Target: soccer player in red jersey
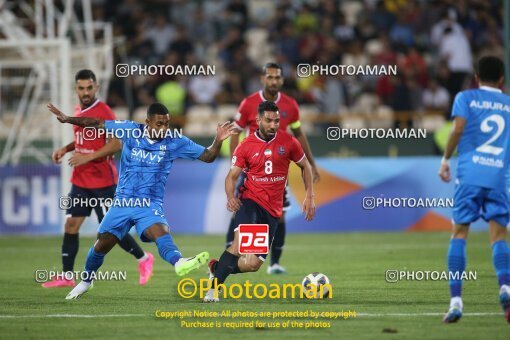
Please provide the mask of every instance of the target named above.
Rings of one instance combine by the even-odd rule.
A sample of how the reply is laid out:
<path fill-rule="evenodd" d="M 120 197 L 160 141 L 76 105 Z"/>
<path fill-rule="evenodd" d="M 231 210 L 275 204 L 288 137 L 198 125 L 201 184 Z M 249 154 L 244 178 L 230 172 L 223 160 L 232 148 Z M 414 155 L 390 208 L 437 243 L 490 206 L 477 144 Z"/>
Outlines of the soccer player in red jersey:
<path fill-rule="evenodd" d="M 71 179 L 72 186 L 69 198 L 78 197 L 84 199 L 98 198 L 107 199 L 113 199 L 116 187 L 118 175 L 113 159 L 113 155 L 122 148 L 120 141 L 113 139 L 107 142 L 104 137 L 97 139 L 92 130 L 85 130 L 81 127 L 73 126 L 74 134 L 74 141 L 53 153 L 52 158 L 55 163 L 60 163 L 62 158 L 66 153 L 74 151 L 74 155 L 70 158 L 69 163 L 73 168 Z M 93 207 L 89 204 L 78 205 L 80 206 L 67 206 L 66 213 L 65 232 L 62 247 L 63 272 L 73 272 L 75 259 L 79 246 L 79 230 L 85 218 L 91 214 L 92 209 L 94 209 L 100 223 L 103 218 L 107 208 L 98 205 Z M 110 107 L 95 97 L 98 87 L 95 74 L 91 71 L 84 69 L 76 73 L 75 80 L 75 91 L 78 97 L 80 104 L 75 107 L 75 117 L 92 117 L 107 120 L 115 120 L 115 116 Z M 146 284 L 152 274 L 154 258 L 150 252 L 144 252 L 131 235 L 127 234 L 119 243 L 123 249 L 134 256 L 138 261 L 140 277 L 139 283 L 142 285 Z M 66 275 L 41 284 L 46 288 L 75 286 L 74 279 L 69 279 L 72 275 Z"/>
<path fill-rule="evenodd" d="M 257 116 L 257 108 L 260 103 L 267 100 L 276 103 L 280 111 L 280 120 L 279 129 L 286 132 L 290 126 L 293 135 L 294 135 L 301 145 L 307 158 L 311 164 L 314 182 L 319 181 L 320 176 L 317 168 L 307 139 L 300 126 L 299 108 L 295 99 L 280 91 L 283 84 L 283 78 L 281 66 L 275 63 L 270 62 L 265 64 L 261 78 L 263 89 L 248 96 L 240 104 L 237 115 L 235 117 L 235 124 L 241 130 L 246 130 L 248 135 L 252 134 L 258 129 Z M 278 274 L 285 273 L 285 268 L 279 264 L 284 244 L 286 227 L 285 224 L 285 211 L 290 208 L 288 189 L 286 188 L 284 192 L 284 198 L 283 213 L 279 221 L 279 225 L 275 235 L 273 247 L 271 251 L 270 264 L 267 271 L 270 274 Z M 238 226 L 233 223 L 234 218 L 232 217 L 227 236 L 227 247 L 231 245 L 234 237 L 234 229 Z M 239 135 L 232 135 L 230 144 L 231 155 L 238 144 L 239 139 Z M 237 185 L 236 190 L 240 187 L 244 181 L 244 175 L 241 175 L 240 179 Z"/>
<path fill-rule="evenodd" d="M 269 247 L 273 245 L 273 238 L 278 227 L 283 208 L 283 195 L 287 180 L 290 162 L 295 162 L 302 170 L 306 196 L 302 209 L 305 214 L 305 219 L 310 222 L 315 214 L 315 207 L 313 189 L 313 178 L 311 166 L 299 142 L 288 133 L 279 129 L 280 119 L 279 109 L 275 103 L 270 101 L 264 101 L 258 107 L 258 114 L 257 121 L 260 127 L 240 143 L 234 152 L 232 160 L 232 166 L 225 180 L 225 189 L 227 197 L 227 209 L 235 213 L 234 218 L 235 225 L 246 224 L 269 224 Z M 219 260 L 211 260 L 209 264 L 210 279 L 221 285 L 230 274 L 258 271 L 268 254 L 253 254 L 240 256 L 238 247 L 239 239 L 239 231 L 236 227 L 233 243 L 224 251 Z M 236 183 L 244 168 L 246 179 L 238 197 L 234 193 Z M 210 289 L 204 298 L 204 302 L 215 302 L 219 301 L 214 289 Z"/>

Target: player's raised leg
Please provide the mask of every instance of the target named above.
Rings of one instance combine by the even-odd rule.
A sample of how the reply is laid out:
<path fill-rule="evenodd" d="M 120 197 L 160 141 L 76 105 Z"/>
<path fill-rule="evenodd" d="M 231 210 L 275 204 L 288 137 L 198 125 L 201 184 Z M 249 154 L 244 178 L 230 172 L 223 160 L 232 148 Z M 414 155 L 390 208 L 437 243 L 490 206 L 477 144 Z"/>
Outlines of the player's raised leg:
<path fill-rule="evenodd" d="M 505 239 L 507 234 L 507 228 L 494 221 L 489 221 L 489 227 L 490 239 L 492 247 L 492 257 L 497 277 L 500 290 L 499 291 L 499 299 L 505 315 L 506 320 L 510 323 L 510 249 Z"/>
<path fill-rule="evenodd" d="M 168 226 L 162 223 L 156 223 L 147 228 L 143 231 L 143 235 L 148 239 L 156 243 L 160 256 L 166 261 L 173 265 L 178 276 L 183 276 L 207 263 L 209 259 L 209 252 L 202 252 L 193 257 L 187 258 L 182 257 L 182 255 L 175 244 L 171 235 L 170 236 Z"/>
<path fill-rule="evenodd" d="M 211 284 L 223 284 L 229 275 L 233 274 L 258 271 L 264 262 L 260 257 L 254 254 L 246 255 L 240 255 L 238 251 L 239 237 L 239 232 L 236 228 L 232 245 L 225 250 L 218 260 L 211 260 L 209 268 L 210 274 Z M 219 300 L 218 294 L 214 289 L 210 289 L 204 297 L 204 302 L 218 302 Z"/>
<path fill-rule="evenodd" d="M 223 284 L 229 275 L 233 274 L 258 271 L 264 262 L 267 254 L 258 255 L 253 254 L 241 256 L 239 252 L 239 231 L 236 227 L 234 235 L 234 239 L 231 245 L 223 252 L 218 261 L 211 261 L 209 268 L 210 274 L 211 284 Z M 240 208 L 235 215 L 235 225 L 247 223 L 261 223 L 269 225 L 269 242 L 270 248 L 273 243 L 275 233 L 278 223 L 278 218 L 272 216 L 264 209 L 251 200 L 248 199 L 240 201 Z M 214 288 L 209 290 L 204 298 L 204 302 L 217 302 L 219 299 Z"/>
<path fill-rule="evenodd" d="M 150 253 L 144 251 L 131 235 L 128 232 L 118 243 L 121 248 L 128 253 L 134 256 L 138 263 L 139 279 L 139 285 L 145 285 L 152 275 L 153 271 L 154 256 Z M 99 196 L 99 197 L 110 198 L 114 198 L 116 186 L 112 186 L 97 191 Z M 101 223 L 105 215 L 108 210 L 108 206 L 96 206 L 94 209 L 98 218 L 99 223 Z"/>
<path fill-rule="evenodd" d="M 88 253 L 85 266 L 86 277 L 66 296 L 66 299 L 78 299 L 91 288 L 94 275 L 101 266 L 103 264 L 105 255 L 113 248 L 118 241 L 118 237 L 108 232 L 103 233 L 99 233 L 96 241 L 93 247 L 91 247 Z"/>

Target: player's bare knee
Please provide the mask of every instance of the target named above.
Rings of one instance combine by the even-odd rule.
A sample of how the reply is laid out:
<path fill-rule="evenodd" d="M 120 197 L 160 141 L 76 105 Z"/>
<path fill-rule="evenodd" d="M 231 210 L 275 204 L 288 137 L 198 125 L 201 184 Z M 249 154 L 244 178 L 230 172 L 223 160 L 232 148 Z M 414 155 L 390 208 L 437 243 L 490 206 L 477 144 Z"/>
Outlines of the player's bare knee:
<path fill-rule="evenodd" d="M 508 232 L 506 227 L 503 226 L 492 221 L 489 223 L 489 227 L 490 243 L 492 244 L 501 240 L 505 239 Z"/>
<path fill-rule="evenodd" d="M 240 255 L 238 250 L 237 243 L 233 243 L 233 244 L 229 246 L 226 250 L 232 254 L 238 256 Z"/>
<path fill-rule="evenodd" d="M 107 248 L 105 244 L 99 240 L 98 239 L 94 245 L 94 251 L 97 253 L 106 253 L 106 250 Z"/>
<path fill-rule="evenodd" d="M 144 235 L 149 239 L 155 242 L 158 238 L 167 234 L 169 234 L 169 228 L 165 224 L 157 223 L 148 228 L 144 231 Z"/>
<path fill-rule="evenodd" d="M 452 238 L 458 238 L 467 239 L 467 238 L 469 231 L 469 225 L 465 225 L 455 224 L 453 227 L 452 234 Z"/>
<path fill-rule="evenodd" d="M 239 245 L 238 238 L 238 233 L 237 229 L 234 235 L 234 239 L 232 243 L 226 250 L 233 254 L 237 256 L 239 256 L 239 250 L 238 243 Z"/>
<path fill-rule="evenodd" d="M 263 263 L 258 257 L 252 256 L 254 257 L 249 258 L 247 262 L 247 269 L 251 272 L 255 272 L 259 270 Z"/>
<path fill-rule="evenodd" d="M 81 222 L 74 218 L 70 217 L 68 218 L 67 218 L 64 226 L 65 230 L 65 233 L 72 234 L 77 234 L 79 231 L 81 224 Z"/>
<path fill-rule="evenodd" d="M 101 253 L 105 254 L 109 252 L 115 245 L 118 241 L 118 240 L 113 234 L 106 232 L 107 233 L 102 233 L 98 234 L 98 238 L 94 245 L 94 251 L 97 253 Z"/>

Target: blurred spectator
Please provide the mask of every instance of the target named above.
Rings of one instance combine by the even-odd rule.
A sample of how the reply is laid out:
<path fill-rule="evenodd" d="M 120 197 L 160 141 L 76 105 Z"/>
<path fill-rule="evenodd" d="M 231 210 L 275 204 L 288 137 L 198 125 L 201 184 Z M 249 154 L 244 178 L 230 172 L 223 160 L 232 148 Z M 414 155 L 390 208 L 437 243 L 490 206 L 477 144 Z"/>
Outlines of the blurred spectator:
<path fill-rule="evenodd" d="M 191 23 L 194 24 L 196 23 L 192 20 L 188 20 L 193 17 L 193 13 L 197 10 L 198 6 L 197 1 L 177 0 L 173 0 L 169 1 L 159 1 L 160 3 L 171 2 L 171 5 L 166 9 L 169 11 L 170 15 L 171 22 L 178 25 L 187 25 Z"/>
<path fill-rule="evenodd" d="M 357 66 L 362 65 L 367 65 L 369 62 L 369 58 L 364 52 L 362 42 L 355 40 L 349 45 L 348 52 L 343 55 L 342 62 L 343 65 L 353 65 Z"/>
<path fill-rule="evenodd" d="M 156 75 L 151 75 L 146 77 L 145 77 L 144 81 L 142 85 L 137 87 L 136 94 L 136 106 L 148 106 L 154 102 L 155 102 L 155 95 L 156 89 L 159 83 L 159 77 Z"/>
<path fill-rule="evenodd" d="M 158 86 L 155 94 L 156 100 L 166 106 L 172 115 L 183 115 L 185 112 L 185 105 L 187 93 L 182 79 L 176 79 L 167 81 Z"/>
<path fill-rule="evenodd" d="M 423 92 L 423 99 L 422 99 L 425 109 L 430 110 L 438 110 L 445 111 L 448 109 L 450 102 L 450 97 L 448 91 L 443 87 L 439 85 L 436 79 L 431 79 L 427 87 Z"/>
<path fill-rule="evenodd" d="M 187 32 L 185 26 L 177 26 L 175 38 L 171 44 L 169 50 L 178 54 L 180 64 L 184 64 L 186 56 L 194 51 L 193 45 L 187 36 Z"/>
<path fill-rule="evenodd" d="M 442 16 L 440 21 L 439 21 L 433 25 L 430 31 L 430 41 L 433 46 L 439 46 L 443 37 L 446 28 L 450 27 L 454 32 L 459 33 L 463 32 L 462 26 L 458 23 L 456 19 L 457 17 L 453 9 L 444 9 Z"/>
<path fill-rule="evenodd" d="M 375 63 L 379 65 L 396 65 L 397 63 L 397 53 L 392 49 L 389 38 L 388 39 L 387 35 L 383 34 L 379 39 L 381 47 L 381 51 L 375 55 Z"/>
<path fill-rule="evenodd" d="M 339 8 L 339 2 L 335 0 L 321 0 L 317 5 L 315 9 L 315 12 L 321 17 L 339 18 L 342 15 Z"/>
<path fill-rule="evenodd" d="M 398 15 L 398 19 L 395 25 L 394 24 L 389 33 L 389 37 L 393 44 L 406 46 L 410 46 L 414 44 L 414 35 L 413 37 L 414 32 L 412 27 L 407 21 L 405 13 L 401 13 Z"/>
<path fill-rule="evenodd" d="M 224 81 L 220 92 L 217 97 L 220 104 L 239 104 L 244 98 L 246 92 L 243 88 L 243 84 L 241 82 L 238 73 L 228 72 Z"/>
<path fill-rule="evenodd" d="M 415 47 L 410 47 L 406 55 L 403 55 L 399 63 L 400 70 L 414 78 L 420 86 L 425 87 L 427 83 L 427 66 L 425 61 L 421 55 Z"/>
<path fill-rule="evenodd" d="M 296 64 L 300 62 L 299 49 L 299 41 L 296 36 L 294 26 L 290 22 L 286 22 L 282 27 L 281 33 L 279 39 L 275 43 L 275 49 L 277 54 L 281 54 L 287 56 L 289 61 Z"/>
<path fill-rule="evenodd" d="M 477 57 L 477 61 L 478 60 L 482 57 L 487 56 L 495 56 L 501 59 L 501 60 L 505 60 L 505 51 L 503 47 L 499 38 L 495 32 L 491 32 L 494 34 L 489 34 L 487 37 L 487 43 L 482 48 L 479 53 Z"/>
<path fill-rule="evenodd" d="M 391 106 L 395 91 L 395 87 L 396 79 L 395 77 L 391 77 L 387 75 L 382 75 L 378 80 L 376 84 L 376 93 L 380 100 L 383 105 Z"/>
<path fill-rule="evenodd" d="M 232 60 L 229 66 L 231 71 L 237 73 L 240 77 L 241 82 L 246 86 L 250 86 L 249 85 L 251 78 L 256 78 L 257 86 L 258 88 L 259 75 L 256 68 L 248 57 L 246 49 L 246 45 L 240 45 L 234 52 L 232 56 Z M 246 90 L 250 90 L 247 87 Z"/>
<path fill-rule="evenodd" d="M 310 7 L 307 3 L 304 3 L 297 14 L 294 19 L 294 24 L 299 32 L 306 32 L 315 31 L 318 29 L 319 21 L 315 14 L 312 11 Z"/>
<path fill-rule="evenodd" d="M 453 32 L 458 33 L 463 33 L 463 28 L 456 21 L 456 13 L 452 10 L 444 10 L 440 21 L 433 25 L 431 29 L 431 34 L 430 41 L 433 46 L 439 46 L 442 40 L 446 28 L 450 28 Z"/>
<path fill-rule="evenodd" d="M 211 76 L 201 75 L 192 77 L 189 83 L 189 89 L 190 101 L 194 104 L 203 104 L 210 105 L 214 107 L 216 103 L 215 99 L 221 89 L 221 85 L 217 76 Z"/>
<path fill-rule="evenodd" d="M 188 32 L 189 38 L 193 41 L 195 45 L 198 44 L 202 45 L 201 48 L 205 48 L 214 42 L 215 37 L 214 32 L 214 27 L 213 22 L 209 16 L 204 13 L 203 9 L 199 8 L 194 10 L 192 16 L 192 20 L 186 20 L 185 23 L 186 31 Z"/>
<path fill-rule="evenodd" d="M 399 128 L 409 127 L 413 125 L 412 117 L 413 118 L 412 112 L 422 111 L 422 90 L 421 88 L 412 77 L 398 76 L 394 78 L 395 86 L 395 90 L 393 93 L 391 100 L 391 108 L 395 111 L 402 111 L 407 114 L 405 117 L 400 117 L 399 121 L 395 121 L 395 127 L 401 127 Z M 401 121 L 406 126 L 400 126 Z"/>
<path fill-rule="evenodd" d="M 261 4 L 262 11 L 254 16 L 251 4 L 242 0 L 224 0 L 190 1 L 182 0 L 141 2 L 133 0 L 98 1 L 93 12 L 95 16 L 114 23 L 114 34 L 116 38 L 123 36 L 126 43 L 116 51 L 115 62 L 176 65 L 182 63 L 216 64 L 220 83 L 215 80 L 186 77 L 186 82 L 164 75 L 149 77 L 133 76 L 128 79 L 112 79 L 107 99 L 114 105 L 142 106 L 158 97 L 168 100 L 169 88 L 174 88 L 169 101 L 175 112 L 185 113 L 185 103 L 231 103 L 237 105 L 244 96 L 260 88 L 258 69 L 270 56 L 283 66 L 285 78 L 284 89 L 301 103 L 315 103 L 323 112 L 335 112 L 344 101 L 354 107 L 361 94 L 377 95 L 382 103 L 400 110 L 419 110 L 423 108 L 444 107 L 446 101 L 444 89 L 448 90 L 449 102 L 463 86 L 472 70 L 472 56 L 495 55 L 501 56 L 504 52 L 502 32 L 503 13 L 501 1 L 458 0 L 453 1 L 393 0 L 366 0 L 362 2 L 331 0 L 294 0 L 266 1 Z M 316 76 L 297 78 L 296 67 L 299 63 L 361 65 L 398 65 L 398 76 L 370 76 L 324 77 Z M 268 57 L 258 58 L 254 52 L 253 29 L 260 31 L 268 26 L 268 41 L 263 43 Z M 429 84 L 428 74 L 435 74 L 435 80 Z M 345 93 L 336 97 L 340 87 Z"/>
<path fill-rule="evenodd" d="M 439 85 L 445 88 L 449 87 L 448 86 L 448 81 L 450 77 L 450 72 L 448 66 L 448 64 L 446 60 L 439 60 L 439 61 L 436 67 L 436 81 L 437 79 Z"/>
<path fill-rule="evenodd" d="M 341 43 L 349 43 L 356 39 L 357 35 L 357 33 L 355 27 L 351 25 L 347 24 L 345 16 L 342 13 L 338 19 L 338 23 L 334 29 L 334 35 L 337 40 Z"/>
<path fill-rule="evenodd" d="M 228 31 L 226 35 L 220 40 L 217 46 L 219 51 L 219 56 L 227 68 L 232 63 L 233 59 L 233 55 L 236 50 L 245 44 L 240 28 L 233 25 Z"/>
<path fill-rule="evenodd" d="M 439 56 L 447 61 L 448 67 L 450 74 L 448 81 L 447 88 L 452 98 L 462 89 L 467 77 L 472 71 L 472 65 L 473 63 L 471 49 L 468 41 L 464 33 L 455 31 L 450 27 L 446 27 L 440 42 L 439 49 Z"/>
<path fill-rule="evenodd" d="M 391 106 L 394 111 L 410 111 L 414 108 L 411 99 L 411 90 L 408 84 L 408 80 L 403 76 L 397 76 L 394 80 L 394 91 L 391 98 L 391 103 L 390 101 Z"/>
<path fill-rule="evenodd" d="M 225 9 L 227 5 L 227 0 L 209 0 L 203 2 L 203 12 L 205 16 L 205 20 L 209 21 L 214 28 L 213 40 L 217 41 L 219 40 L 224 36 L 228 24 L 225 20 Z"/>
<path fill-rule="evenodd" d="M 312 88 L 312 93 L 320 111 L 325 114 L 336 115 L 340 112 L 340 108 L 344 106 L 348 106 L 348 98 L 347 87 L 342 81 L 341 76 L 320 76 L 317 80 L 313 89 Z"/>
<path fill-rule="evenodd" d="M 324 41 L 323 37 L 321 35 L 310 29 L 308 29 L 302 33 L 301 38 L 299 42 L 299 48 L 300 62 L 309 63 L 315 63 L 318 57 L 320 51 L 323 45 Z"/>
<path fill-rule="evenodd" d="M 370 21 L 374 23 L 377 31 L 379 32 L 383 31 L 388 32 L 396 20 L 395 15 L 386 9 L 385 5 L 383 0 L 377 2 L 376 7 L 371 16 Z"/>
<path fill-rule="evenodd" d="M 148 27 L 145 32 L 145 38 L 150 41 L 151 41 L 154 47 L 154 52 L 158 55 L 162 55 L 166 52 L 168 47 L 170 43 L 173 39 L 175 34 L 174 28 L 170 25 L 167 22 L 165 15 L 161 14 L 157 14 L 155 18 L 154 24 Z"/>
<path fill-rule="evenodd" d="M 411 109 L 412 111 L 417 112 L 423 111 L 423 90 L 419 83 L 417 82 L 416 78 L 410 76 L 406 79 L 407 81 L 407 86 L 409 90 Z"/>
<path fill-rule="evenodd" d="M 232 24 L 237 26 L 244 32 L 248 25 L 249 20 L 248 19 L 248 10 L 245 1 L 241 0 L 231 0 L 228 5 L 226 9 L 230 18 Z"/>

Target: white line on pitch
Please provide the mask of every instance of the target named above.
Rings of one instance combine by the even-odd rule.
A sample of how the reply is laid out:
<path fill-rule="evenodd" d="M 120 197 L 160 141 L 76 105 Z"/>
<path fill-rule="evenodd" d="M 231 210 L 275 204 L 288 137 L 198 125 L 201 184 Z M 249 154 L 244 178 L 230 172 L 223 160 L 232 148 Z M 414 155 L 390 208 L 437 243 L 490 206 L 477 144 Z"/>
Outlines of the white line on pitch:
<path fill-rule="evenodd" d="M 411 317 L 418 316 L 444 316 L 445 313 L 442 313 L 433 312 L 429 313 L 359 313 L 355 314 L 358 316 L 369 317 L 377 317 L 398 316 L 407 317 L 407 316 Z M 463 313 L 463 316 L 488 316 L 503 315 L 503 313 L 489 312 L 474 312 L 472 313 Z"/>
<path fill-rule="evenodd" d="M 0 315 L 0 319 L 5 318 L 94 318 L 109 317 L 113 318 L 120 317 L 140 317 L 147 316 L 147 314 L 104 314 L 100 315 L 100 314 L 96 315 L 78 314 L 51 314 L 47 315 Z"/>
<path fill-rule="evenodd" d="M 13 318 L 11 319 L 22 318 L 102 318 L 106 317 L 108 318 L 131 317 L 142 317 L 149 316 L 149 314 L 105 314 L 99 315 L 77 314 L 49 314 L 47 315 L 0 315 L 0 319 L 6 319 Z M 360 317 L 402 317 L 435 316 L 443 316 L 445 313 L 357 313 L 356 315 Z M 487 312 L 474 312 L 472 313 L 463 313 L 463 316 L 498 316 L 503 315 L 503 313 Z"/>

